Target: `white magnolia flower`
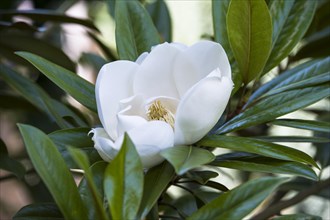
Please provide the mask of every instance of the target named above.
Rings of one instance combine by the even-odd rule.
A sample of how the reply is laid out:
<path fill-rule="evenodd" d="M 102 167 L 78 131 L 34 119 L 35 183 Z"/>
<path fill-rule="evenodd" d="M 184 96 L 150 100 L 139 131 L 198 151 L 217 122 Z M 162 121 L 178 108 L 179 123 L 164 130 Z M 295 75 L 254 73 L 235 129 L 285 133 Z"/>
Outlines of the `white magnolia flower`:
<path fill-rule="evenodd" d="M 221 116 L 228 102 L 233 86 L 230 66 L 225 51 L 218 43 L 207 41 L 201 41 L 189 47 L 176 43 L 165 43 L 155 46 L 150 53 L 144 53 L 134 62 L 121 60 L 104 65 L 99 73 L 96 84 L 96 98 L 98 112 L 103 128 L 95 128 L 91 131 L 96 148 L 102 158 L 107 161 L 112 160 L 119 150 L 123 141 L 124 132 L 127 132 L 135 145 L 145 168 L 151 168 L 164 160 L 159 154 L 161 150 L 178 145 L 187 145 L 195 143 L 208 133 Z"/>

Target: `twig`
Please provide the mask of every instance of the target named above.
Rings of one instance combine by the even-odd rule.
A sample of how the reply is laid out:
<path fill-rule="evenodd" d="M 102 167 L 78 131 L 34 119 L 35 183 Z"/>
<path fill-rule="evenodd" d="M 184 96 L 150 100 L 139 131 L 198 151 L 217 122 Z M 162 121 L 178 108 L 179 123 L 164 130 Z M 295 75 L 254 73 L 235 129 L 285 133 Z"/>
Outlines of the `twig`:
<path fill-rule="evenodd" d="M 330 186 L 330 178 L 328 179 L 320 182 L 305 190 L 300 192 L 292 198 L 281 202 L 279 202 L 257 214 L 250 219 L 253 220 L 257 220 L 266 219 L 274 215 L 279 213 L 282 210 L 289 207 L 294 205 L 302 201 L 311 195 L 313 195 L 317 193 Z"/>

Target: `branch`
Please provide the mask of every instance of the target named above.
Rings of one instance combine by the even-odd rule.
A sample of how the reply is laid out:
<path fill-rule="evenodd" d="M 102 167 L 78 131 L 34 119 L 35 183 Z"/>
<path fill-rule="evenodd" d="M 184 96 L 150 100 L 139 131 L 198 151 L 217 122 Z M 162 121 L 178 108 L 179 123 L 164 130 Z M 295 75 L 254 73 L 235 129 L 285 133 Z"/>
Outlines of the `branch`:
<path fill-rule="evenodd" d="M 329 179 L 319 182 L 311 187 L 305 190 L 300 192 L 292 198 L 281 202 L 279 202 L 257 214 L 250 219 L 252 220 L 256 220 L 265 219 L 279 213 L 282 210 L 289 207 L 294 205 L 302 201 L 311 195 L 313 195 L 317 193 L 330 186 L 330 177 Z"/>

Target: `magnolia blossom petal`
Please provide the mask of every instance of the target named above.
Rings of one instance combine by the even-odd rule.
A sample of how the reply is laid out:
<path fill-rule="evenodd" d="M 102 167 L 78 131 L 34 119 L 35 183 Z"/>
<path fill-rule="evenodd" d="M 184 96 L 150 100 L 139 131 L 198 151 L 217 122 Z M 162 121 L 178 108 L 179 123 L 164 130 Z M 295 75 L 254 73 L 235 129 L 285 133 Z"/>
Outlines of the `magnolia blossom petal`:
<path fill-rule="evenodd" d="M 116 155 L 118 151 L 114 148 L 114 143 L 110 138 L 107 133 L 103 128 L 95 128 L 90 131 L 93 135 L 92 139 L 94 142 L 94 146 L 103 160 L 108 161 L 113 160 Z"/>
<path fill-rule="evenodd" d="M 178 55 L 175 64 L 174 71 L 174 75 L 176 86 L 180 96 L 181 97 L 195 84 L 205 77 L 211 72 L 215 69 L 219 68 L 223 76 L 231 77 L 231 71 L 229 62 L 225 52 L 221 45 L 217 43 L 209 41 L 202 41 L 193 45 L 182 52 Z"/>
<path fill-rule="evenodd" d="M 123 99 L 133 95 L 133 78 L 135 73 L 139 66 L 139 65 L 133 62 L 127 61 L 117 61 L 105 65 L 102 67 L 97 78 L 95 89 L 97 106 L 99 117 L 101 121 L 103 126 L 111 138 L 114 140 L 117 138 L 117 133 L 116 129 L 117 123 L 116 114 L 118 110 L 119 101 Z"/>
<path fill-rule="evenodd" d="M 148 98 L 156 96 L 162 96 L 179 97 L 176 89 L 172 72 L 173 65 L 175 60 L 176 56 L 180 51 L 179 49 L 172 45 L 167 43 L 164 43 L 153 48 L 153 49 L 146 58 L 142 62 L 138 71 L 135 76 L 134 81 L 134 94 L 141 94 L 145 95 L 145 98 Z"/>
<path fill-rule="evenodd" d="M 138 64 L 141 64 L 144 60 L 149 54 L 148 52 L 145 52 L 143 53 L 139 56 L 135 62 Z"/>
<path fill-rule="evenodd" d="M 174 136 L 172 127 L 166 123 L 161 121 L 151 121 L 146 123 L 139 127 L 137 127 L 127 132 L 133 143 L 134 143 L 139 154 L 144 168 L 150 168 L 162 162 L 165 159 L 159 155 L 159 152 L 164 149 L 171 147 L 173 147 Z M 123 140 L 123 136 L 119 137 L 115 143 L 115 148 L 120 150 Z"/>
<path fill-rule="evenodd" d="M 191 144 L 196 142 L 206 135 L 218 121 L 225 109 L 229 99 L 233 85 L 232 81 L 227 77 L 220 77 L 215 75 L 220 75 L 220 70 L 216 70 L 212 72 L 209 77 L 204 78 L 190 89 L 188 91 L 183 97 L 177 109 L 175 120 L 175 145 L 184 144 Z"/>

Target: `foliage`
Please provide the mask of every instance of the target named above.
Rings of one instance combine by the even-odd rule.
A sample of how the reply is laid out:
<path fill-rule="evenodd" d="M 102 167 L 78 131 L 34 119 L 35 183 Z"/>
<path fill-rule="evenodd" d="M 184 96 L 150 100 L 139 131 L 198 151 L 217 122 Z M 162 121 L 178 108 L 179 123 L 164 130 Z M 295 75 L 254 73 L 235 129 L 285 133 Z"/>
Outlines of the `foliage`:
<path fill-rule="evenodd" d="M 219 42 L 227 52 L 232 69 L 235 88 L 225 114 L 207 136 L 191 146 L 179 146 L 165 150 L 161 154 L 166 160 L 161 164 L 148 170 L 144 170 L 133 143 L 127 135 L 117 156 L 109 163 L 104 162 L 98 155 L 88 134 L 89 129 L 97 124 L 94 85 L 75 73 L 77 65 L 83 63 L 98 72 L 104 63 L 120 59 L 135 60 L 141 53 L 150 51 L 152 45 L 171 40 L 172 28 L 169 12 L 165 1 L 116 1 L 110 0 L 105 2 L 116 25 L 116 51 L 103 42 L 101 33 L 92 19 L 79 19 L 65 15 L 64 11 L 42 9 L 23 11 L 8 8 L 0 11 L 0 80 L 0 112 L 13 112 L 24 119 L 18 125 L 27 153 L 22 158 L 28 158 L 46 186 L 48 198 L 22 208 L 12 219 L 215 219 L 241 219 L 253 213 L 252 219 L 266 219 L 275 215 L 275 219 L 321 219 L 305 212 L 282 216 L 280 211 L 295 204 L 312 195 L 321 196 L 329 200 L 322 190 L 330 185 L 329 180 L 323 180 L 323 170 L 330 166 L 329 148 L 330 136 L 329 109 L 305 108 L 321 101 L 329 104 L 330 87 L 329 28 L 329 14 L 325 9 L 330 7 L 329 1 L 289 0 L 212 0 L 212 13 L 214 28 L 214 41 Z M 58 39 L 59 24 L 66 23 L 80 25 L 88 30 L 88 35 L 100 48 L 101 54 L 83 53 L 78 61 L 73 61 L 60 47 L 61 42 L 49 41 L 49 34 Z M 22 183 L 29 185 L 23 178 L 28 172 L 19 158 L 12 158 L 8 153 L 5 137 L 0 138 L 0 168 L 9 171 L 19 178 Z M 235 189 L 224 186 L 222 168 L 237 169 L 245 178 Z M 279 126 L 311 131 L 312 136 L 293 135 L 281 136 L 272 136 L 268 128 Z M 291 147 L 289 142 L 310 142 L 316 153 L 314 157 L 300 150 Z M 278 118 L 296 111 L 313 112 L 317 120 L 297 118 Z M 283 200 L 283 196 L 293 191 L 301 191 L 292 200 Z M 68 94 L 82 105 L 78 108 L 67 101 Z M 18 15 L 31 19 L 33 23 L 12 20 Z M 184 192 L 174 198 L 170 191 L 176 188 Z M 77 187 L 74 178 L 77 174 L 81 179 Z M 225 149 L 231 152 L 221 153 L 216 149 Z M 252 211 L 261 206 L 257 214 Z M 74 169 L 83 170 L 76 174 Z M 267 205 L 259 206 L 267 200 Z M 283 174 L 292 178 L 278 176 Z"/>

